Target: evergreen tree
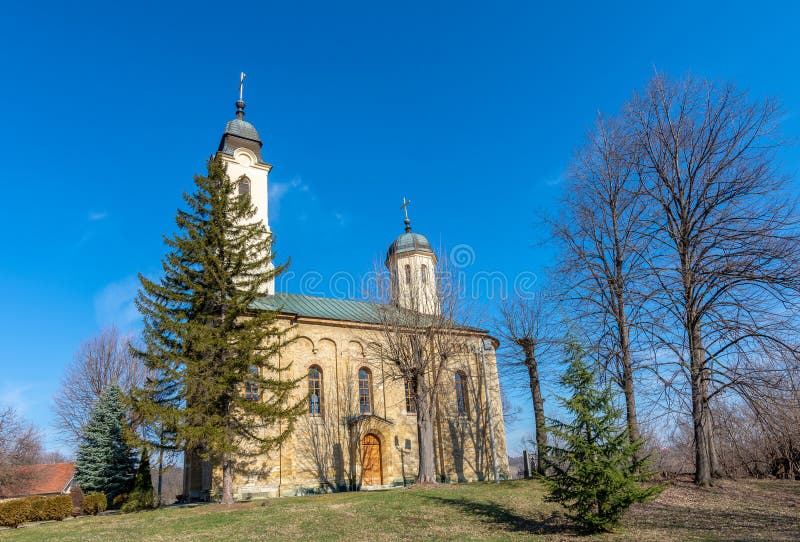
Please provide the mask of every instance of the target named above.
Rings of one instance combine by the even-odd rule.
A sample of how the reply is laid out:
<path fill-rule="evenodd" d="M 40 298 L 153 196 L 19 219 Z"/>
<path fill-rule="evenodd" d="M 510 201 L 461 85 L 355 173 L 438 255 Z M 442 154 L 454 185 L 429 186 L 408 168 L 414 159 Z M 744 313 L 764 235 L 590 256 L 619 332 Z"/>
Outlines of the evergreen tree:
<path fill-rule="evenodd" d="M 139 352 L 151 373 L 151 378 L 137 396 L 137 403 L 145 419 L 158 421 L 173 432 L 176 443 L 186 450 L 197 450 L 203 458 L 218 461 L 222 468 L 222 503 L 233 503 L 233 476 L 237 461 L 248 454 L 265 453 L 283 441 L 293 431 L 295 419 L 305 410 L 303 401 L 292 403 L 291 396 L 299 381 L 285 378 L 286 367 L 278 366 L 278 353 L 285 343 L 285 328 L 277 324 L 277 312 L 251 309 L 265 287 L 284 267 L 272 267 L 272 239 L 264 224 L 252 220 L 256 212 L 248 194 L 237 195 L 237 183 L 231 180 L 222 161 L 216 157 L 208 161 L 208 176 L 195 176 L 195 193 L 184 196 L 189 210 L 179 210 L 176 219 L 179 231 L 165 242 L 169 251 L 162 261 L 163 277 L 156 283 L 139 274 L 142 286 L 136 303 L 144 319 L 144 348 Z"/>
<path fill-rule="evenodd" d="M 110 503 L 117 494 L 128 492 L 135 471 L 135 458 L 132 450 L 126 439 L 126 413 L 121 390 L 117 385 L 112 385 L 103 392 L 93 407 L 77 452 L 75 478 L 84 493 L 105 493 Z"/>
<path fill-rule="evenodd" d="M 600 388 L 596 385 L 594 374 L 583 359 L 583 352 L 579 346 L 572 344 L 567 347 L 569 365 L 560 383 L 573 391 L 569 399 L 560 398 L 561 405 L 572 415 L 569 423 L 554 421 L 549 431 L 558 445 L 549 447 L 548 453 L 552 475 L 544 480 L 550 491 L 549 500 L 561 503 L 568 509 L 570 517 L 586 532 L 608 531 L 618 525 L 624 512 L 635 502 L 643 502 L 655 497 L 662 489 L 657 486 L 645 487 L 640 484 L 650 478 L 644 459 L 638 459 L 642 441 L 630 442 L 620 410 L 614 406 L 611 389 L 607 386 Z"/>
<path fill-rule="evenodd" d="M 122 512 L 129 512 L 146 509 L 153 508 L 154 501 L 149 454 L 146 447 L 142 451 L 140 462 L 133 481 L 133 488 L 130 493 L 126 502 L 122 507 Z"/>

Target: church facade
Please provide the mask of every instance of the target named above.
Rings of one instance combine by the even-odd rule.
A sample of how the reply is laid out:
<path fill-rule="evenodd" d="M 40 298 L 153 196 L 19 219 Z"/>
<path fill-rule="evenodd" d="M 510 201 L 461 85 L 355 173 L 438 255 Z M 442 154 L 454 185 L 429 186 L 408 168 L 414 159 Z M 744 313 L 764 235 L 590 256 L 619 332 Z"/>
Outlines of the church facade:
<path fill-rule="evenodd" d="M 239 461 L 234 481 L 235 498 L 242 500 L 364 488 L 398 486 L 416 479 L 418 466 L 418 433 L 413 384 L 399 377 L 395 366 L 377 354 L 376 345 L 387 337 L 386 322 L 377 303 L 276 292 L 271 283 L 253 309 L 278 310 L 280 325 L 285 326 L 291 339 L 281 354 L 280 365 L 289 368 L 287 378 L 301 379 L 296 398 L 307 402 L 306 413 L 297 420 L 291 436 L 276 450 Z M 443 482 L 477 481 L 509 476 L 502 406 L 495 354 L 497 343 L 482 330 L 459 325 L 449 332 L 459 342 L 438 380 L 433 428 L 436 478 Z M 426 237 L 411 230 L 407 215 L 405 230 L 390 244 L 385 261 L 391 275 L 391 302 L 424 315 L 438 313 L 436 274 L 437 257 Z M 227 123 L 217 153 L 226 164 L 229 177 L 238 180 L 240 193 L 250 193 L 257 219 L 268 228 L 268 178 L 271 168 L 262 155 L 262 143 L 256 128 L 244 119 L 244 102 L 238 101 L 236 118 Z M 189 499 L 208 499 L 220 494 L 221 471 L 195 453 L 185 453 L 184 494 Z M 241 391 L 259 401 L 258 392 L 245 385 Z"/>

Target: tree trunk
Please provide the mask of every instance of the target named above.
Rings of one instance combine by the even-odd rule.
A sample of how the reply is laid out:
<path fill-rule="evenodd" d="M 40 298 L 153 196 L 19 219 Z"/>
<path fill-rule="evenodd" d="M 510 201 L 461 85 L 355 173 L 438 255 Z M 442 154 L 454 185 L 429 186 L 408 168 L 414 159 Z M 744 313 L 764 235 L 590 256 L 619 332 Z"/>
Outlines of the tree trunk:
<path fill-rule="evenodd" d="M 162 503 L 162 492 L 163 470 L 163 447 L 159 447 L 158 468 L 157 493 L 157 507 L 160 507 Z M 163 436 L 161 440 L 160 444 L 163 444 Z"/>
<path fill-rule="evenodd" d="M 422 390 L 422 378 L 418 378 L 416 389 L 419 466 L 418 475 L 417 479 L 418 483 L 436 483 L 434 451 L 433 424 L 433 416 L 432 412 L 433 408 L 428 394 Z"/>
<path fill-rule="evenodd" d="M 537 450 L 536 472 L 544 477 L 546 471 L 546 449 L 547 443 L 546 424 L 543 405 L 544 400 L 542 395 L 537 363 L 535 356 L 534 345 L 530 342 L 523 345 L 525 357 L 525 364 L 528 370 L 529 376 L 529 381 L 533 404 L 535 420 L 535 435 Z"/>
<path fill-rule="evenodd" d="M 628 324 L 628 316 L 625 310 L 626 299 L 622 288 L 623 264 L 619 240 L 615 244 L 617 257 L 614 262 L 614 268 L 617 279 L 614 294 L 616 298 L 616 309 L 617 331 L 619 338 L 620 361 L 622 365 L 622 392 L 625 396 L 625 417 L 628 427 L 628 438 L 632 442 L 636 442 L 642 437 L 639 433 L 639 421 L 636 415 L 636 396 L 633 390 L 633 362 L 631 354 L 630 326 Z M 616 238 L 616 222 L 614 232 Z"/>
<path fill-rule="evenodd" d="M 630 358 L 627 361 L 623 360 L 623 379 L 622 384 L 626 405 L 626 421 L 630 443 L 635 443 L 641 439 L 636 411 L 636 402 L 634 390 L 633 373 L 630 363 Z M 629 356 L 629 352 L 625 355 Z"/>
<path fill-rule="evenodd" d="M 695 446 L 695 483 L 707 487 L 712 484 L 712 442 L 713 436 L 710 425 L 710 417 L 708 413 L 707 380 L 705 364 L 705 357 L 700 336 L 699 326 L 697 324 L 690 334 L 690 346 L 689 344 L 692 408 L 692 412 Z"/>
<path fill-rule="evenodd" d="M 222 482 L 222 504 L 229 505 L 234 503 L 233 490 L 233 461 L 231 458 L 229 453 L 223 453 L 222 460 L 222 469 L 223 473 Z"/>

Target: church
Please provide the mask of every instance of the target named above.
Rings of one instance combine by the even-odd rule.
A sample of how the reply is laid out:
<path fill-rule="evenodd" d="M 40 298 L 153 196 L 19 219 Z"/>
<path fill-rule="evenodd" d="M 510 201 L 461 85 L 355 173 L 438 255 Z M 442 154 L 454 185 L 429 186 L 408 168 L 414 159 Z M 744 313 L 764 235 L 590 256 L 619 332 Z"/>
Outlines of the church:
<path fill-rule="evenodd" d="M 290 368 L 290 378 L 301 379 L 296 398 L 307 402 L 306 413 L 297 420 L 291 436 L 274 451 L 240 462 L 234 477 L 234 496 L 239 500 L 346 490 L 402 486 L 416 479 L 418 470 L 418 414 L 411 383 L 399 377 L 391 362 L 376 355 L 375 345 L 386 339 L 388 333 L 378 303 L 277 292 L 273 281 L 253 308 L 278 311 L 280 325 L 285 325 L 292 340 L 283 348 L 280 363 Z M 508 478 L 509 473 L 502 406 L 495 353 L 498 343 L 486 331 L 461 325 L 453 330 L 460 343 L 446 367 L 439 367 L 432 425 L 436 480 L 447 483 Z M 406 213 L 405 228 L 388 246 L 385 263 L 390 275 L 391 302 L 413 313 L 434 314 L 440 310 L 437 299 L 437 256 L 425 236 L 412 230 Z M 272 166 L 264 159 L 261 139 L 254 125 L 244 119 L 245 103 L 239 98 L 235 117 L 226 124 L 217 152 L 226 165 L 229 178 L 238 180 L 240 194 L 249 193 L 256 212 L 254 220 L 262 220 L 268 231 L 268 179 Z M 191 452 L 185 452 L 184 495 L 190 500 L 207 500 L 220 495 L 221 469 Z M 258 392 L 245 384 L 241 392 L 258 400 Z"/>

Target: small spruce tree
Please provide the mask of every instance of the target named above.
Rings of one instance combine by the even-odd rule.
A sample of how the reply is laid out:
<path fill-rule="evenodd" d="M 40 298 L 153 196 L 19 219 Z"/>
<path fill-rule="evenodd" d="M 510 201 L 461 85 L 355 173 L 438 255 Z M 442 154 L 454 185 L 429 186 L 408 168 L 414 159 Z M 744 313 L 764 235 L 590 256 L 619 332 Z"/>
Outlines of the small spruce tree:
<path fill-rule="evenodd" d="M 582 349 L 574 343 L 567 347 L 568 367 L 560 383 L 573 391 L 571 397 L 560 399 L 561 404 L 571 416 L 571 422 L 552 421 L 549 431 L 557 444 L 548 448 L 548 455 L 551 471 L 545 482 L 550 492 L 548 500 L 560 503 L 567 508 L 569 517 L 577 523 L 583 531 L 591 533 L 611 530 L 618 525 L 624 513 L 633 503 L 646 501 L 656 496 L 662 489 L 658 486 L 645 487 L 641 483 L 652 477 L 646 468 L 646 458 L 638 459 L 642 441 L 630 443 L 619 409 L 614 406 L 612 392 L 609 386 L 600 387 L 596 385 L 594 373 L 584 361 Z"/>
<path fill-rule="evenodd" d="M 136 467 L 136 463 L 133 451 L 127 440 L 127 422 L 123 395 L 118 385 L 112 385 L 104 391 L 93 407 L 76 455 L 76 467 L 75 478 L 84 493 L 104 493 L 110 503 L 116 495 L 129 491 Z"/>
<path fill-rule="evenodd" d="M 215 158 L 208 161 L 208 175 L 195 177 L 195 193 L 184 196 L 189 210 L 179 210 L 176 219 L 179 232 L 165 240 L 169 251 L 162 261 L 163 277 L 157 282 L 140 275 L 142 287 L 136 301 L 144 321 L 144 348 L 138 352 L 152 375 L 134 401 L 145 420 L 167 426 L 177 446 L 219 463 L 222 469 L 222 503 L 233 503 L 233 477 L 238 461 L 248 455 L 267 452 L 285 440 L 293 429 L 296 418 L 304 411 L 305 402 L 291 400 L 299 381 L 286 377 L 287 367 L 278 365 L 278 354 L 286 343 L 286 329 L 278 324 L 276 311 L 253 310 L 254 303 L 263 293 L 267 284 L 285 267 L 272 268 L 272 237 L 262 222 L 252 220 L 256 212 L 248 194 L 238 195 L 238 182 L 231 180 L 221 159 Z"/>
<path fill-rule="evenodd" d="M 122 507 L 122 512 L 129 512 L 153 508 L 154 502 L 153 488 L 149 455 L 146 446 L 142 452 L 139 464 L 133 483 L 133 488 L 128 496 L 128 499 Z"/>

